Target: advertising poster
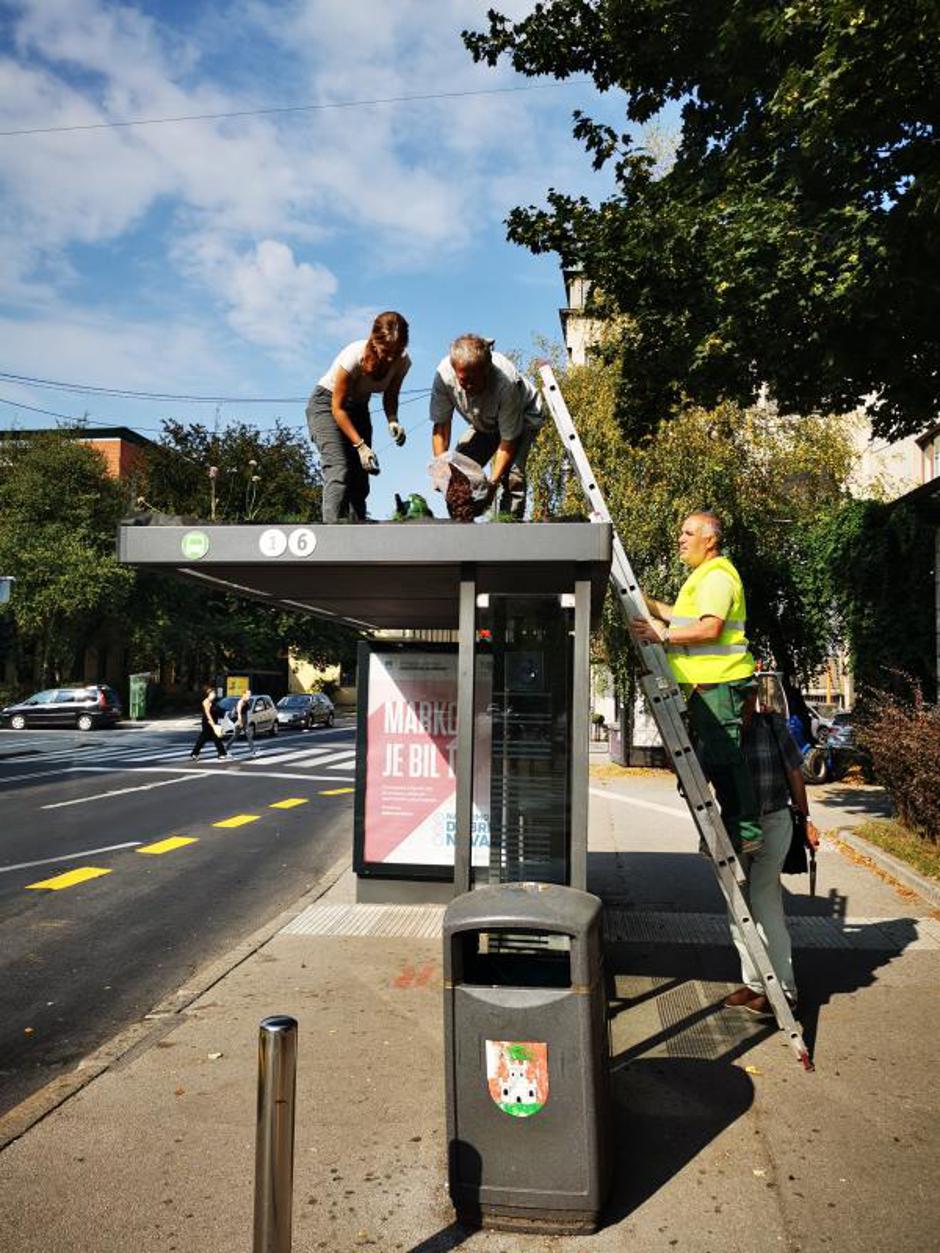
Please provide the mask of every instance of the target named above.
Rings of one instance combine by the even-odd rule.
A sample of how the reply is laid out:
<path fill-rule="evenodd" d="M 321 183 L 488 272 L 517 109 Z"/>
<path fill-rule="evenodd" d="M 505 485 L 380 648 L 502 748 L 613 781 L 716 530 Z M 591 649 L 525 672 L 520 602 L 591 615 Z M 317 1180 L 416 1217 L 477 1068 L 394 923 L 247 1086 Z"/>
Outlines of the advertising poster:
<path fill-rule="evenodd" d="M 418 869 L 453 866 L 456 828 L 457 662 L 456 652 L 374 652 L 369 657 L 366 721 L 366 761 L 362 843 L 362 868 L 408 866 Z M 492 684 L 489 657 L 477 662 L 472 864 L 485 867 L 489 858 L 489 816 L 491 729 L 489 709 Z"/>

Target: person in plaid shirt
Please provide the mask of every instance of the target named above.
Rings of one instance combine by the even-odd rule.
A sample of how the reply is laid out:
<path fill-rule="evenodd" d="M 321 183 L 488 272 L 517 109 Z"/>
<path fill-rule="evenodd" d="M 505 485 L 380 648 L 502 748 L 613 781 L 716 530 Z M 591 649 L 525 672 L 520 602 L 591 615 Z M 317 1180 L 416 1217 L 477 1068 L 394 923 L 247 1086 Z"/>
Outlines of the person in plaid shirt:
<path fill-rule="evenodd" d="M 796 1005 L 796 988 L 793 971 L 791 943 L 783 908 L 781 873 L 791 842 L 792 828 L 790 806 L 807 817 L 807 835 L 814 848 L 819 844 L 818 830 L 809 818 L 807 795 L 801 769 L 802 757 L 781 715 L 756 711 L 752 701 L 743 718 L 742 747 L 758 802 L 763 842 L 758 852 L 744 859 L 748 877 L 748 896 L 751 912 L 791 1007 Z M 732 937 L 741 959 L 743 985 L 724 1000 L 725 1007 L 742 1008 L 758 1016 L 772 1013 L 758 972 L 744 946 L 743 938 L 733 916 L 729 915 Z"/>

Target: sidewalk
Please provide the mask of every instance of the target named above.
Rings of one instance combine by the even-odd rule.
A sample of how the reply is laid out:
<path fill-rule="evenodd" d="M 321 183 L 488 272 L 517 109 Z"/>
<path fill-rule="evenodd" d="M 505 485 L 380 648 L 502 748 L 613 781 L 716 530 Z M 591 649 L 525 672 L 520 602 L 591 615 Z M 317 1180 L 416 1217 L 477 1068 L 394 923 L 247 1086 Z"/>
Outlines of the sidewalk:
<path fill-rule="evenodd" d="M 447 1196 L 442 1062 L 440 908 L 354 907 L 352 874 L 342 870 L 274 927 L 198 978 L 137 1031 L 129 1051 L 0 1153 L 0 1251 L 6 1253 L 232 1252 L 251 1249 L 257 1027 L 267 1013 L 292 1013 L 300 1022 L 294 1209 L 294 1251 L 408 1250 L 412 1253 L 604 1250 L 753 1253 L 757 1250 L 923 1253 L 940 1218 L 934 1175 L 938 1143 L 935 1044 L 939 1029 L 940 924 L 916 895 L 900 893 L 825 841 L 817 898 L 807 898 L 805 884 L 788 879 L 806 1038 L 814 1050 L 818 1072 L 805 1075 L 776 1028 L 717 1007 L 738 976 L 713 875 L 696 852 L 697 835 L 670 785 L 655 777 L 591 781 L 590 887 L 604 895 L 616 996 L 611 1005 L 618 1156 L 605 1225 L 596 1236 L 571 1239 L 465 1232 L 454 1226 Z"/>

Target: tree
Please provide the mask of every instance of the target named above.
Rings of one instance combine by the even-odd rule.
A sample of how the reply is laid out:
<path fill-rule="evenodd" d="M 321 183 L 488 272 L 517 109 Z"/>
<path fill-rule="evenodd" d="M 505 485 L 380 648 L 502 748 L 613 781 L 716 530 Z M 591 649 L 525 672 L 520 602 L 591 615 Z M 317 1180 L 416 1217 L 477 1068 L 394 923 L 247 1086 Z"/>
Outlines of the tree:
<path fill-rule="evenodd" d="M 628 434 L 646 434 L 687 399 L 709 408 L 726 399 L 749 406 L 765 382 L 785 412 L 848 412 L 868 396 L 874 432 L 891 439 L 926 428 L 940 409 L 940 200 L 940 95 L 940 7 L 935 0 L 883 0 L 864 6 L 856 0 L 710 0 L 547 0 L 517 23 L 491 10 L 488 30 L 462 36 L 474 59 L 494 64 L 505 54 L 526 75 L 590 74 L 601 91 L 617 88 L 626 94 L 626 117 L 633 124 L 646 124 L 671 102 L 681 102 L 681 133 L 672 167 L 657 178 L 653 158 L 627 136 L 576 113 L 574 131 L 599 167 L 613 160 L 617 192 L 598 206 L 550 189 L 547 208 L 515 209 L 508 219 L 509 237 L 537 252 L 554 251 L 593 281 L 600 311 L 623 314 L 618 357 L 623 372 L 617 406 Z"/>
<path fill-rule="evenodd" d="M 645 590 L 663 600 L 672 601 L 687 572 L 676 560 L 676 537 L 681 520 L 695 509 L 712 508 L 724 520 L 726 548 L 743 577 L 748 603 L 748 634 L 754 653 L 779 668 L 790 691 L 795 691 L 819 669 L 840 632 L 830 593 L 828 563 L 815 538 L 816 528 L 842 509 L 854 453 L 844 421 L 830 418 L 796 419 L 765 412 L 746 411 L 728 402 L 710 411 L 691 407 L 639 445 L 629 445 L 616 421 L 617 377 L 612 366 L 599 363 L 571 369 L 561 377 L 561 387 L 627 553 Z M 536 516 L 579 516 L 585 511 L 579 483 L 566 472 L 565 453 L 554 429 L 549 429 L 535 443 L 528 463 Z M 609 596 L 604 619 L 605 651 L 622 687 L 634 668 L 620 610 Z"/>
<path fill-rule="evenodd" d="M 125 602 L 133 585 L 133 573 L 117 563 L 114 536 L 124 507 L 122 487 L 108 475 L 102 456 L 79 441 L 71 430 L 5 437 L 0 451 L 5 469 L 0 479 L 0 567 L 17 579 L 10 606 L 20 650 L 33 654 L 39 682 L 61 682 L 72 678 L 72 668 L 101 620 Z"/>
<path fill-rule="evenodd" d="M 935 605 L 934 596 L 935 527 L 920 519 L 910 501 L 901 500 L 889 503 L 872 500 L 848 500 L 839 510 L 820 520 L 809 540 L 814 559 L 824 570 L 846 632 L 856 679 L 863 688 L 889 690 L 907 695 L 911 679 L 929 701 L 937 696 Z"/>
<path fill-rule="evenodd" d="M 214 432 L 203 425 L 166 420 L 159 441 L 148 451 L 145 475 L 145 499 L 164 512 L 193 515 L 209 520 L 262 522 L 318 520 L 321 516 L 321 476 L 311 442 L 279 421 L 267 432 L 243 422 L 231 423 Z"/>
<path fill-rule="evenodd" d="M 279 422 L 268 432 L 238 421 L 213 432 L 203 425 L 164 421 L 160 441 L 148 452 L 145 474 L 145 502 L 163 512 L 223 522 L 310 522 L 321 517 L 321 476 L 310 441 Z M 352 629 L 307 615 L 291 614 L 262 604 L 158 574 L 141 571 L 127 625 L 134 665 L 157 670 L 169 661 L 192 687 L 223 669 L 262 669 L 281 665 L 288 651 L 319 666 L 353 658 L 358 635 Z"/>

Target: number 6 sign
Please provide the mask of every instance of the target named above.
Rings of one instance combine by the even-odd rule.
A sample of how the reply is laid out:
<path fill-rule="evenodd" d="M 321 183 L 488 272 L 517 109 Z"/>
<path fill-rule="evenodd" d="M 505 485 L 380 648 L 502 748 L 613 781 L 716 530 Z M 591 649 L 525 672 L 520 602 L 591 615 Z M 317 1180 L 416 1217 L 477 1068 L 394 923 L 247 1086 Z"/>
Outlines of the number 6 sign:
<path fill-rule="evenodd" d="M 291 532 L 288 538 L 288 548 L 292 555 L 302 558 L 310 556 L 314 552 L 317 541 L 314 531 L 308 528 L 297 528 Z"/>

